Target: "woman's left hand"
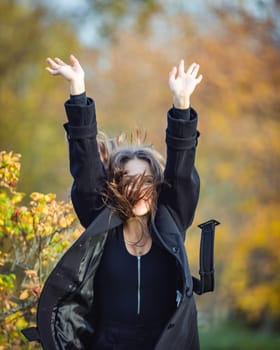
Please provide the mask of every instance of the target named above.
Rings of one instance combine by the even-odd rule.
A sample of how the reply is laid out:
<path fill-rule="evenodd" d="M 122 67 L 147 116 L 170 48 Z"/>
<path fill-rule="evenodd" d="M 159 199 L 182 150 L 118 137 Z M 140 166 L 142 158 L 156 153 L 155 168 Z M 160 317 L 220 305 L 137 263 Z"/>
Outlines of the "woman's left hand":
<path fill-rule="evenodd" d="M 198 77 L 199 65 L 200 64 L 192 63 L 185 73 L 184 60 L 180 60 L 178 67 L 178 73 L 176 78 L 177 68 L 175 65 L 169 73 L 169 85 L 170 89 L 173 94 L 173 101 L 174 107 L 180 109 L 184 109 L 189 108 L 190 104 L 190 97 L 198 84 L 202 81 L 203 76 L 200 74 Z"/>
<path fill-rule="evenodd" d="M 55 76 L 59 75 L 64 77 L 70 84 L 70 95 L 78 95 L 84 93 L 85 91 L 84 71 L 80 64 L 78 60 L 74 55 L 70 55 L 70 64 L 65 63 L 64 61 L 57 57 L 53 59 L 48 57 L 46 60 L 49 65 L 46 69 L 51 75 Z"/>

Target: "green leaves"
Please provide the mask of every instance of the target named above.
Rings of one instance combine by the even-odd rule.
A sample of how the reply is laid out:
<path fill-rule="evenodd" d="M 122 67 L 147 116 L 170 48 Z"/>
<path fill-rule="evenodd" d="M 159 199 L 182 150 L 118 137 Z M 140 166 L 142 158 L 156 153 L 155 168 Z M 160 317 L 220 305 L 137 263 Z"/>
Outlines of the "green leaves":
<path fill-rule="evenodd" d="M 0 337 L 0 347 L 9 344 L 15 349 L 23 349 L 23 343 L 18 341 L 20 328 L 33 320 L 35 316 L 35 310 L 33 306 L 37 301 L 44 282 L 56 262 L 66 249 L 78 236 L 80 231 L 76 223 L 76 217 L 70 202 L 57 201 L 56 195 L 51 193 L 47 194 L 36 192 L 31 193 L 28 200 L 24 193 L 18 192 L 16 186 L 19 180 L 20 172 L 20 154 L 4 151 L 0 153 L 0 312 L 0 327 L 2 335 Z"/>

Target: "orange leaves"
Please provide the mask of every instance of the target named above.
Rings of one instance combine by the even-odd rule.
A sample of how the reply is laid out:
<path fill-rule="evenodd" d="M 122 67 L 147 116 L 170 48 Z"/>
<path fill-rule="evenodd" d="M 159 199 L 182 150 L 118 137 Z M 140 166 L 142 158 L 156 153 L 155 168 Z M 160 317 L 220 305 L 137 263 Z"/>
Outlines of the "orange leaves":
<path fill-rule="evenodd" d="M 30 196 L 34 203 L 41 203 L 46 204 L 44 203 L 49 203 L 56 199 L 56 195 L 54 194 L 49 194 L 45 195 L 41 193 L 35 192 L 33 192 Z"/>
<path fill-rule="evenodd" d="M 24 300 L 28 298 L 30 295 L 28 290 L 25 290 L 21 292 L 19 296 L 20 301 L 21 300 Z"/>
<path fill-rule="evenodd" d="M 17 184 L 19 179 L 20 171 L 20 159 L 21 155 L 13 152 L 0 151 L 0 186 L 9 188 L 12 192 L 13 191 Z"/>
<path fill-rule="evenodd" d="M 76 217 L 70 202 L 57 201 L 55 194 L 45 194 L 37 192 L 30 193 L 30 201 L 26 200 L 26 205 L 22 205 L 25 194 L 16 191 L 16 185 L 19 179 L 20 155 L 14 153 L 0 152 L 0 262 L 2 274 L 0 274 L 0 328 L 7 330 L 19 338 L 18 329 L 28 325 L 25 318 L 28 314 L 28 320 L 34 319 L 35 313 L 34 304 L 40 295 L 44 281 L 61 255 L 78 236 L 81 231 L 75 226 Z M 2 343 L 0 338 L 0 348 Z"/>

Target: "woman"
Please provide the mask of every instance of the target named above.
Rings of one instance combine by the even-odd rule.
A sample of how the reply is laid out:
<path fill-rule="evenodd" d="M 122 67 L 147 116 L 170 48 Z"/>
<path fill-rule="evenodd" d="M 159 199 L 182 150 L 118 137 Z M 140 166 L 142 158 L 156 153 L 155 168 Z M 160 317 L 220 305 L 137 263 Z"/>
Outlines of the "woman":
<path fill-rule="evenodd" d="M 199 195 L 199 178 L 194 166 L 195 152 L 197 141 L 197 114 L 190 106 L 190 97 L 203 76 L 198 74 L 199 64 L 193 63 L 185 72 L 183 59 L 169 74 L 169 86 L 173 96 L 173 106 L 168 112 L 168 124 L 166 132 L 167 159 L 164 171 L 158 153 L 149 146 L 121 147 L 109 142 L 97 142 L 97 128 L 94 101 L 86 97 L 83 70 L 77 59 L 71 54 L 69 66 L 59 58 L 47 59 L 49 65 L 46 69 L 51 75 L 62 75 L 70 84 L 70 99 L 65 105 L 68 121 L 65 127 L 69 142 L 71 173 L 74 179 L 72 190 L 72 201 L 81 224 L 87 229 L 62 258 L 46 282 L 39 301 L 37 317 L 38 328 L 28 338 L 39 339 L 45 349 L 148 350 L 155 349 L 192 350 L 199 349 L 196 310 L 193 294 L 192 278 L 189 269 L 184 244 L 185 232 L 192 222 Z"/>

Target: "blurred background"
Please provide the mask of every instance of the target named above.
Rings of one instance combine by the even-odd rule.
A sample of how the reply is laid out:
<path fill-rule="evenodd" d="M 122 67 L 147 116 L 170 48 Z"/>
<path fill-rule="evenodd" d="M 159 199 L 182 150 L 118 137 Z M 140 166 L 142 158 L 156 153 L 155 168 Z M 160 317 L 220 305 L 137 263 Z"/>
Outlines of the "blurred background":
<path fill-rule="evenodd" d="M 202 349 L 280 349 L 280 253 L 280 183 L 279 179 L 280 161 L 280 99 L 280 0 L 197 0 L 192 2 L 185 0 L 59 0 L 0 0 L 0 150 L 13 151 L 22 154 L 22 166 L 19 190 L 28 194 L 34 191 L 55 193 L 63 200 L 67 200 L 72 179 L 69 174 L 67 145 L 62 125 L 66 121 L 63 104 L 69 95 L 67 83 L 58 77 L 52 77 L 45 71 L 46 57 L 59 57 L 68 62 L 71 53 L 77 56 L 86 72 L 87 94 L 96 100 L 99 128 L 112 136 L 138 127 L 148 131 L 147 141 L 165 153 L 164 135 L 166 124 L 166 113 L 172 103 L 167 81 L 169 70 L 183 57 L 187 65 L 193 62 L 199 62 L 204 79 L 191 99 L 192 106 L 198 111 L 200 136 L 197 158 L 197 165 L 201 178 L 201 194 L 197 213 L 186 243 L 193 273 L 197 276 L 200 234 L 199 223 L 214 218 L 221 222 L 216 231 L 215 253 L 216 291 L 197 298 Z"/>

